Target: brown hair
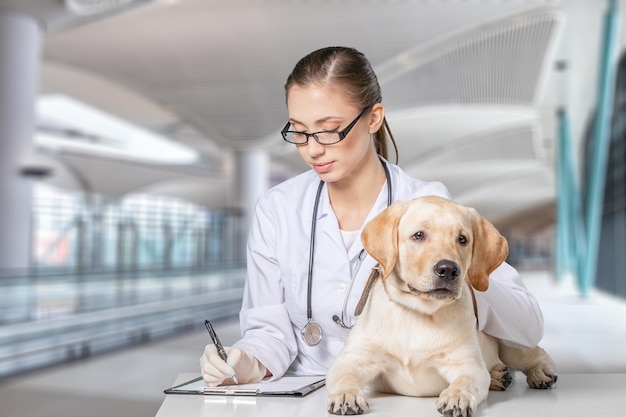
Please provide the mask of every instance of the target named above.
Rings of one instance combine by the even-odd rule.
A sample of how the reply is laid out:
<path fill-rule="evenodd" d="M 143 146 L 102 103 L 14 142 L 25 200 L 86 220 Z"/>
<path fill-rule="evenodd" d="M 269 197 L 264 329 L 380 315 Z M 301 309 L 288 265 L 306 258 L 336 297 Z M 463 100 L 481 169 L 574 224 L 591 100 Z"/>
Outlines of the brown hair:
<path fill-rule="evenodd" d="M 364 54 L 353 48 L 345 47 L 326 47 L 315 51 L 302 58 L 295 66 L 285 85 L 285 94 L 288 95 L 290 88 L 294 86 L 305 86 L 313 84 L 322 84 L 342 87 L 347 98 L 362 109 L 371 108 L 374 104 L 383 102 L 380 85 L 370 63 Z M 398 159 L 398 148 L 385 118 L 381 127 L 375 134 L 376 152 L 388 160 L 387 138 L 391 143 L 395 151 L 396 163 Z"/>

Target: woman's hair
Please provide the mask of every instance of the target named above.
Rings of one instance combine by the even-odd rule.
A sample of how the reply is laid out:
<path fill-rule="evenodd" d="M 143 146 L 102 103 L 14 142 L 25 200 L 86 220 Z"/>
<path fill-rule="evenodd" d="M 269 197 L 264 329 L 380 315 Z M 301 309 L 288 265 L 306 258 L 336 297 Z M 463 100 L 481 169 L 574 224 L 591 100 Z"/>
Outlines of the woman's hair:
<path fill-rule="evenodd" d="M 288 95 L 290 89 L 294 86 L 304 87 L 314 84 L 327 85 L 341 88 L 348 100 L 356 105 L 361 109 L 371 108 L 374 104 L 383 102 L 380 85 L 370 63 L 364 54 L 353 48 L 345 47 L 326 47 L 315 51 L 304 57 L 296 64 L 285 85 L 285 94 Z M 375 134 L 376 152 L 388 160 L 387 139 L 391 142 L 395 151 L 396 163 L 398 159 L 398 148 L 385 118 L 381 127 Z"/>

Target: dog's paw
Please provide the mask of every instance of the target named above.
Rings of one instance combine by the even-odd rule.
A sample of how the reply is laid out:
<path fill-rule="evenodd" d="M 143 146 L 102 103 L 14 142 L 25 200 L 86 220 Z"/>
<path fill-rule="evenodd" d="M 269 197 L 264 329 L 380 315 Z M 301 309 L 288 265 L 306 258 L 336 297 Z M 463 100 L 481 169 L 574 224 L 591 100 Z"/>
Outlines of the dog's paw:
<path fill-rule="evenodd" d="M 477 405 L 477 402 L 474 396 L 465 391 L 450 387 L 441 392 L 436 404 L 437 409 L 444 417 L 471 417 Z"/>
<path fill-rule="evenodd" d="M 558 376 L 556 370 L 552 364 L 540 363 L 529 371 L 526 376 L 527 376 L 527 382 L 529 387 L 535 389 L 547 389 L 551 388 L 557 382 Z"/>
<path fill-rule="evenodd" d="M 327 409 L 329 413 L 340 415 L 353 415 L 362 414 L 369 409 L 369 405 L 365 397 L 361 391 L 352 392 L 350 391 L 344 391 L 333 395 L 329 395 L 328 400 L 328 405 Z"/>
<path fill-rule="evenodd" d="M 511 384 L 513 379 L 510 372 L 508 367 L 502 363 L 497 363 L 490 371 L 491 380 L 489 389 L 496 391 L 505 391 Z"/>

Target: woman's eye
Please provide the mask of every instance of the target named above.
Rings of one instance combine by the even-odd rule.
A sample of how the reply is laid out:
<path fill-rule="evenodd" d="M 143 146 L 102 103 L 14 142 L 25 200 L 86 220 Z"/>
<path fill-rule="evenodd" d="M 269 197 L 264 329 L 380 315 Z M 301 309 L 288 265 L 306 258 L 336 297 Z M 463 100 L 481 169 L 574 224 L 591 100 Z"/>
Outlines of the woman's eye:
<path fill-rule="evenodd" d="M 462 245 L 466 245 L 467 243 L 467 237 L 464 235 L 460 235 L 458 239 L 459 243 Z"/>
<path fill-rule="evenodd" d="M 425 236 L 424 232 L 420 231 L 419 231 L 412 235 L 412 239 L 415 240 L 424 240 Z"/>

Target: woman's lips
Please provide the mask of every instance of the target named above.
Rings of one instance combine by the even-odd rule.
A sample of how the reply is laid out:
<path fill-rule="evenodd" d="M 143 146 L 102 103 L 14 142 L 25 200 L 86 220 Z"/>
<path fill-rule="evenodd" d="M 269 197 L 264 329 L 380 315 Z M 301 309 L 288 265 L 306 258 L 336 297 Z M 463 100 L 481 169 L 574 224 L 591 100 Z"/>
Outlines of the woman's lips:
<path fill-rule="evenodd" d="M 329 162 L 327 163 L 314 163 L 313 166 L 314 170 L 319 173 L 324 173 L 328 172 L 332 168 L 333 162 Z"/>

